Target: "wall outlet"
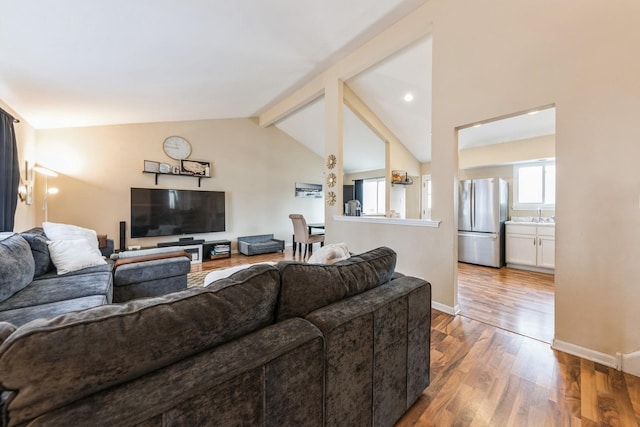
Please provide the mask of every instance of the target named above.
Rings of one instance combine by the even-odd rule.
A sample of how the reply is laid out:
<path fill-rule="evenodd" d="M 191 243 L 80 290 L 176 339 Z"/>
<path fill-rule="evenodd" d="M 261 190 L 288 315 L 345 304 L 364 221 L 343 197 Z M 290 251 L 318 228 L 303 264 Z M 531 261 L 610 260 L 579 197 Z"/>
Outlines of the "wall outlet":
<path fill-rule="evenodd" d="M 128 246 L 128 248 L 127 249 L 131 251 L 132 250 L 140 250 L 141 248 L 141 246 L 140 245 L 137 245 L 133 246 Z"/>

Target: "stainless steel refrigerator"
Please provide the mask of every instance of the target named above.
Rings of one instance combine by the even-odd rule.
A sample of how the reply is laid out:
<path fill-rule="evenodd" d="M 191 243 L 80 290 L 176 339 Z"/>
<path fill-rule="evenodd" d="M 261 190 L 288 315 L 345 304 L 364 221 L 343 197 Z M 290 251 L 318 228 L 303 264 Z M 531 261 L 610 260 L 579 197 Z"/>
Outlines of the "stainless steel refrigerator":
<path fill-rule="evenodd" d="M 504 265 L 505 257 L 505 223 L 508 213 L 508 185 L 506 181 L 498 178 L 464 180 L 459 182 L 458 255 L 458 261 L 495 267 L 500 267 Z"/>

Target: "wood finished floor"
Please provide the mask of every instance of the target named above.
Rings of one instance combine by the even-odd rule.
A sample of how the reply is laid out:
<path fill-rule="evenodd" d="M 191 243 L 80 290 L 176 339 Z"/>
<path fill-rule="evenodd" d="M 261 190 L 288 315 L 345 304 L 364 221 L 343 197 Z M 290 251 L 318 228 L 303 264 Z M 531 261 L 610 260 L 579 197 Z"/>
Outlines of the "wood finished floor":
<path fill-rule="evenodd" d="M 499 269 L 463 263 L 458 263 L 458 295 L 461 315 L 539 340 L 550 344 L 554 334 L 554 276 L 550 274 L 526 271 L 503 267 Z"/>
<path fill-rule="evenodd" d="M 613 369 L 551 349 L 548 344 L 461 316 L 453 316 L 434 310 L 432 317 L 431 356 L 431 383 L 420 398 L 396 425 L 400 427 L 413 426 L 616 426 L 626 427 L 638 426 L 640 421 L 640 379 Z"/>
<path fill-rule="evenodd" d="M 397 423 L 398 427 L 417 426 L 517 426 L 614 426 L 625 427 L 640 426 L 640 378 L 632 376 L 598 364 L 554 350 L 540 338 L 531 338 L 522 332 L 516 333 L 494 326 L 485 320 L 477 321 L 465 316 L 452 316 L 433 309 L 431 344 L 431 383 L 418 400 Z M 248 257 L 236 253 L 229 259 L 214 261 L 192 266 L 192 271 L 211 270 L 249 263 L 295 259 L 300 260 L 299 254 L 294 258 L 289 247 L 286 252 Z M 500 276 L 499 270 L 466 269 L 464 264 L 458 274 L 464 283 L 466 276 L 480 276 L 485 284 L 495 275 Z M 553 281 L 550 277 L 551 283 L 543 284 L 538 283 L 542 301 Z M 471 308 L 478 313 L 492 312 L 483 306 L 487 302 Z M 505 325 L 517 325 L 526 323 L 510 320 Z M 514 309 L 514 313 L 527 311 Z"/>

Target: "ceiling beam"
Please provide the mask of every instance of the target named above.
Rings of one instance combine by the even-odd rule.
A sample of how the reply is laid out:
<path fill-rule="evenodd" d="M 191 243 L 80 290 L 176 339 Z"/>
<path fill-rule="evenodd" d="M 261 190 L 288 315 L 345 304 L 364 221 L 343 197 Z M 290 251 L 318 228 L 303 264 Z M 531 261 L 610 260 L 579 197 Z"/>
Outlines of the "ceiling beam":
<path fill-rule="evenodd" d="M 345 83 L 344 86 L 344 102 L 357 117 L 370 128 L 372 132 L 373 132 L 386 143 L 396 143 L 401 144 L 400 140 L 395 135 L 392 131 L 388 129 L 384 123 L 379 118 L 355 92 Z"/>
<path fill-rule="evenodd" d="M 271 125 L 324 94 L 325 81 L 346 80 L 360 73 L 396 52 L 425 37 L 432 32 L 432 2 L 428 2 L 386 29 L 331 67 L 259 114 L 259 126 L 264 127 Z"/>

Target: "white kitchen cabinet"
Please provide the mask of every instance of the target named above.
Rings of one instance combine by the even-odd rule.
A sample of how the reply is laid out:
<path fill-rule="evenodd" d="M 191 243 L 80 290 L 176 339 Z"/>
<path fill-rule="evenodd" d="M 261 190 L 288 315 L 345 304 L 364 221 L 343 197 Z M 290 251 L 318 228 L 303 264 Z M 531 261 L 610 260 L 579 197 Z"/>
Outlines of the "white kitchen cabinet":
<path fill-rule="evenodd" d="M 545 268 L 554 269 L 555 267 L 555 227 L 543 226 L 537 226 L 537 266 Z"/>
<path fill-rule="evenodd" d="M 555 268 L 555 228 L 553 225 L 523 224 L 506 223 L 506 259 L 507 265 L 514 267 L 527 268 L 534 270 L 551 270 Z"/>

